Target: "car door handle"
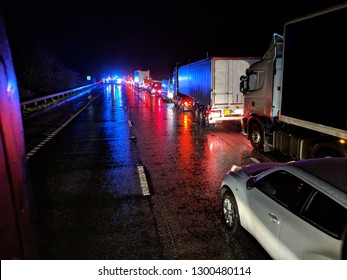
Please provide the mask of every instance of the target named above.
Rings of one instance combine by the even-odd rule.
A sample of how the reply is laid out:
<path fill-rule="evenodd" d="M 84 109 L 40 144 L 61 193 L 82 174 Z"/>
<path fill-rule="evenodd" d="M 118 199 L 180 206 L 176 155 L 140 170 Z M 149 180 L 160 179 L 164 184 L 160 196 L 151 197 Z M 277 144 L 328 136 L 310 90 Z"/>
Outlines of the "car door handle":
<path fill-rule="evenodd" d="M 270 216 L 270 220 L 274 223 L 279 224 L 280 223 L 278 219 L 274 214 L 270 213 L 267 214 Z"/>

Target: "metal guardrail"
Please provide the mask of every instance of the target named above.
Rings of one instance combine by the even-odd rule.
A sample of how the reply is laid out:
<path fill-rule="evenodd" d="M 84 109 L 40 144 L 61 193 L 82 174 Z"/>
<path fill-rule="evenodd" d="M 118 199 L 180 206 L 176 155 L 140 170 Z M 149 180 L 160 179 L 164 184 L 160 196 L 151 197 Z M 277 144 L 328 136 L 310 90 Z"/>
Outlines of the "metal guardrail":
<path fill-rule="evenodd" d="M 46 100 L 52 99 L 53 102 L 55 100 L 53 99 L 58 97 L 58 98 L 73 94 L 74 93 L 83 89 L 94 86 L 100 83 L 102 83 L 102 81 L 100 81 L 95 83 L 80 87 L 53 94 L 45 96 L 30 100 L 21 102 L 21 106 L 24 110 L 26 107 L 26 106 L 34 104 L 34 106 L 37 106 L 39 102 L 43 102 L 45 103 L 48 101 Z"/>

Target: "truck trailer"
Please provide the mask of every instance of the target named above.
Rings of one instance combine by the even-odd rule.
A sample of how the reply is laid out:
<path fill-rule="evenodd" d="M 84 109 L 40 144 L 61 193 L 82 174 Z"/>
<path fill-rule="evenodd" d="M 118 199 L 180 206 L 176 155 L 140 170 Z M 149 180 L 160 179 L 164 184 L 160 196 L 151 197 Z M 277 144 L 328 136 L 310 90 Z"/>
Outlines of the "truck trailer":
<path fill-rule="evenodd" d="M 241 120 L 243 112 L 243 95 L 239 89 L 239 82 L 240 77 L 248 67 L 260 59 L 253 57 L 210 57 L 202 60 L 177 67 L 176 73 L 178 82 L 174 99 L 179 102 L 181 100 L 189 100 L 185 103 L 191 104 L 191 109 L 196 113 L 197 121 L 211 126 L 224 121 L 237 120 Z"/>
<path fill-rule="evenodd" d="M 134 73 L 134 81 L 135 85 L 140 87 L 144 85 L 145 81 L 145 80 L 150 78 L 150 70 L 135 70 Z"/>
<path fill-rule="evenodd" d="M 255 150 L 267 152 L 275 150 L 294 159 L 303 159 L 330 156 L 347 157 L 347 121 L 346 96 L 347 92 L 344 86 L 347 58 L 341 51 L 347 49 L 347 41 L 340 39 L 342 34 L 347 34 L 347 24 L 342 24 L 347 17 L 347 5 L 340 5 L 304 17 L 285 22 L 283 35 L 274 34 L 271 43 L 262 60 L 250 66 L 241 78 L 240 89 L 244 94 L 244 116 L 242 120 L 242 130 L 247 136 Z"/>

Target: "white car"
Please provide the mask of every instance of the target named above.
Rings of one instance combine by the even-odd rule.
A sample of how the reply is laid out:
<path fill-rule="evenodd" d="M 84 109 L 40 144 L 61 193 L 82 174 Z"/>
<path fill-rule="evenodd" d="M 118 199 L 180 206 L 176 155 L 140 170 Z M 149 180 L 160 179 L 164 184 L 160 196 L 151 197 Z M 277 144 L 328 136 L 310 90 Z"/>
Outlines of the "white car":
<path fill-rule="evenodd" d="M 347 259 L 347 253 L 347 162 L 347 158 L 319 158 L 283 163 L 256 163 L 239 167 L 234 165 L 224 177 L 221 186 L 221 192 L 223 215 L 225 223 L 232 233 L 238 231 L 241 227 L 247 230 L 261 245 L 273 259 Z"/>

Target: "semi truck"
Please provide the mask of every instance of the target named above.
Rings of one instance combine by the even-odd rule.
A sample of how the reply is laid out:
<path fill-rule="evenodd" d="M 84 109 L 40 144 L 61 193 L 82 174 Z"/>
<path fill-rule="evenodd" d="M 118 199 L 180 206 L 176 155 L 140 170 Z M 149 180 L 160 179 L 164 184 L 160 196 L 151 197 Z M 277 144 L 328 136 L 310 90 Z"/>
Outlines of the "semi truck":
<path fill-rule="evenodd" d="M 145 80 L 150 78 L 150 70 L 135 70 L 134 73 L 134 81 L 135 85 L 139 86 L 143 86 L 145 82 Z"/>
<path fill-rule="evenodd" d="M 195 112 L 197 121 L 213 127 L 217 123 L 234 120 L 241 120 L 243 112 L 243 96 L 239 89 L 239 78 L 250 65 L 259 60 L 259 58 L 251 57 L 208 57 L 208 58 L 184 65 L 178 66 L 176 70 L 178 84 L 177 84 L 174 98 L 178 104 L 184 107 L 188 107 Z"/>
<path fill-rule="evenodd" d="M 249 140 L 255 150 L 266 152 L 277 151 L 294 159 L 301 159 L 332 156 L 347 157 L 347 114 L 346 99 L 347 91 L 345 86 L 347 58 L 343 52 L 347 49 L 347 41 L 341 39 L 341 34 L 347 34 L 347 25 L 342 23 L 347 19 L 347 4 L 337 6 L 302 17 L 284 23 L 283 35 L 273 34 L 270 46 L 261 60 L 251 65 L 240 79 L 240 89 L 244 94 L 244 115 L 242 119 L 242 130 Z"/>

